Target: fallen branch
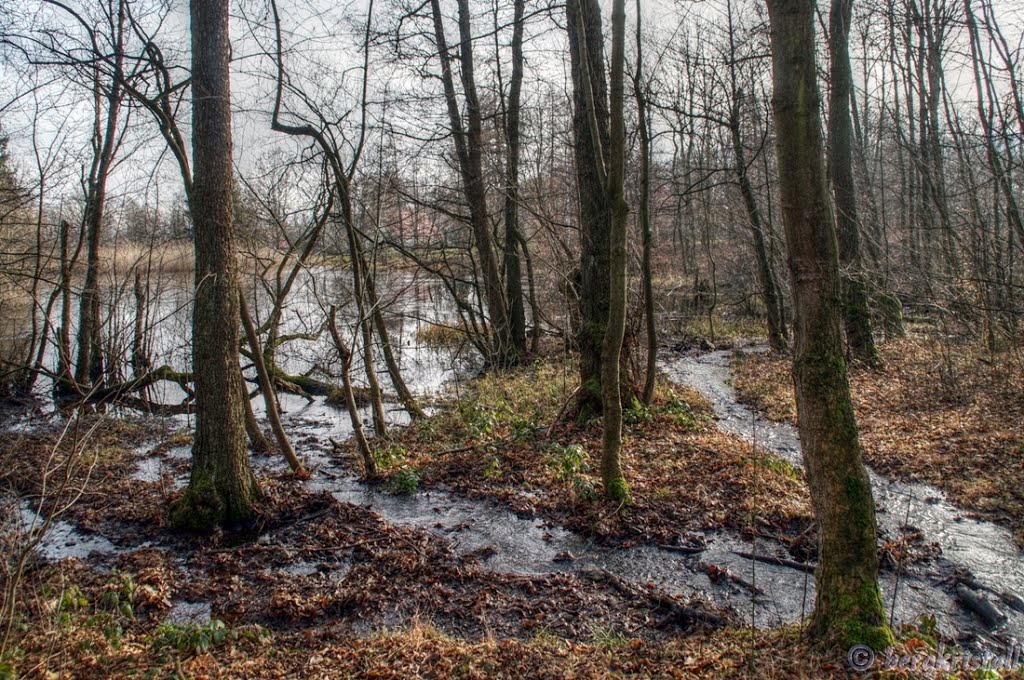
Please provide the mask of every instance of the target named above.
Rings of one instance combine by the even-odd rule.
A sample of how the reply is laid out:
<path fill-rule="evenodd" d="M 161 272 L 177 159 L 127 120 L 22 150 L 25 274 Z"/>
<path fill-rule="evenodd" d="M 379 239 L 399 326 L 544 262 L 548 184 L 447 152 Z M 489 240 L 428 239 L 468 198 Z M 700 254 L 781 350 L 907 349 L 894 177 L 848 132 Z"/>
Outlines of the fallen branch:
<path fill-rule="evenodd" d="M 589 569 L 579 572 L 579 576 L 594 582 L 607 584 L 624 596 L 635 599 L 646 599 L 669 611 L 669 620 L 680 622 L 690 625 L 694 624 L 717 629 L 726 627 L 730 622 L 724 617 L 714 613 L 683 604 L 667 594 L 657 589 L 641 589 L 629 584 L 613 573 L 605 569 Z"/>
<path fill-rule="evenodd" d="M 732 551 L 738 556 L 767 564 L 786 567 L 798 570 L 807 573 L 813 574 L 816 569 L 816 565 L 767 555 L 760 555 L 739 551 Z"/>
<path fill-rule="evenodd" d="M 978 616 L 987 628 L 994 629 L 1006 622 L 1007 616 L 997 608 L 984 596 L 971 590 L 963 584 L 958 584 L 955 590 L 957 598 L 964 607 Z"/>

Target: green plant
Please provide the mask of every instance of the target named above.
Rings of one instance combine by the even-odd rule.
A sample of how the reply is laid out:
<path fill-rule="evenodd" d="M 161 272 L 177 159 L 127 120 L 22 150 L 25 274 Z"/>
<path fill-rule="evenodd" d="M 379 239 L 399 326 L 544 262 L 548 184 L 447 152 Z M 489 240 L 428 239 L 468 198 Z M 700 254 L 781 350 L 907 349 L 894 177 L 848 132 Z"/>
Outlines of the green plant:
<path fill-rule="evenodd" d="M 119 646 L 123 635 L 125 623 L 135 619 L 133 604 L 136 588 L 134 580 L 131 574 L 121 574 L 115 572 L 114 576 L 105 586 L 105 591 L 98 600 L 95 613 L 86 620 L 86 625 L 100 628 L 103 635 L 115 648 Z"/>
<path fill-rule="evenodd" d="M 162 656 L 169 652 L 187 656 L 203 654 L 225 641 L 230 634 L 223 621 L 213 619 L 205 624 L 181 624 L 165 623 L 157 627 L 152 644 L 152 649 L 155 654 Z"/>
<path fill-rule="evenodd" d="M 549 457 L 547 465 L 554 469 L 556 480 L 567 483 L 572 487 L 575 497 L 584 501 L 595 501 L 598 495 L 594 486 L 588 475 L 591 470 L 588 453 L 580 444 L 565 445 L 553 444 L 548 447 Z"/>
<path fill-rule="evenodd" d="M 581 445 L 577 444 L 565 445 L 553 444 L 548 447 L 550 457 L 547 465 L 554 468 L 557 481 L 571 481 L 574 476 L 591 471 L 587 453 Z"/>
<path fill-rule="evenodd" d="M 458 403 L 458 414 L 469 437 L 474 439 L 493 436 L 498 420 L 493 410 L 481 407 L 477 402 L 467 402 Z"/>
<path fill-rule="evenodd" d="M 668 399 L 664 405 L 659 409 L 659 413 L 664 415 L 673 425 L 691 430 L 699 430 L 701 425 L 700 421 L 693 411 L 689 404 L 673 392 L 670 392 Z"/>
<path fill-rule="evenodd" d="M 752 464 L 770 470 L 795 480 L 800 478 L 800 471 L 788 461 L 784 459 L 773 456 L 758 456 L 750 459 Z"/>
<path fill-rule="evenodd" d="M 390 482 L 390 487 L 393 493 L 404 494 L 413 493 L 417 490 L 422 479 L 421 474 L 418 468 L 405 467 L 395 472 L 392 476 Z"/>
<path fill-rule="evenodd" d="M 654 411 L 635 397 L 633 397 L 630 403 L 623 413 L 623 419 L 626 424 L 633 424 L 648 423 L 654 418 Z"/>
<path fill-rule="evenodd" d="M 396 466 L 406 459 L 408 452 L 403 446 L 394 442 L 386 441 L 380 446 L 374 448 L 371 454 L 377 467 L 382 470 L 386 470 Z"/>
<path fill-rule="evenodd" d="M 627 639 L 621 632 L 617 631 L 610 627 L 594 625 L 591 625 L 591 633 L 594 644 L 609 651 L 621 648 L 627 644 Z"/>
<path fill-rule="evenodd" d="M 539 411 L 534 410 L 528 418 L 512 412 L 509 419 L 513 440 L 519 442 L 526 441 L 534 438 L 540 429 L 539 421 L 540 417 Z"/>
<path fill-rule="evenodd" d="M 485 465 L 483 472 L 483 476 L 487 479 L 500 479 L 502 475 L 501 462 L 497 456 L 492 456 Z"/>

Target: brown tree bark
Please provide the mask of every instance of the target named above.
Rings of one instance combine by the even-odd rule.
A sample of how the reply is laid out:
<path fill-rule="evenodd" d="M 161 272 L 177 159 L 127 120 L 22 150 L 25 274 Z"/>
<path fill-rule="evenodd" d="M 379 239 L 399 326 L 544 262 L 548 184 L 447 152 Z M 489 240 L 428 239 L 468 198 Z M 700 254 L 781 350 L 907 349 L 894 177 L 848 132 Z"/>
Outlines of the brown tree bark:
<path fill-rule="evenodd" d="M 795 316 L 795 348 L 793 372 L 797 404 L 799 432 L 819 537 L 820 555 L 816 578 L 816 600 L 809 631 L 817 638 L 837 641 L 842 644 L 865 643 L 882 650 L 893 640 L 885 622 L 878 581 L 875 508 L 869 478 L 863 460 L 849 391 L 839 314 L 841 295 L 834 219 L 828 194 L 815 65 L 815 0 L 767 0 L 771 29 L 774 92 L 773 101 L 782 208 L 786 231 Z"/>
<path fill-rule="evenodd" d="M 831 0 L 829 37 L 831 86 L 828 111 L 828 167 L 835 205 L 842 291 L 842 315 L 849 357 L 870 367 L 878 367 L 882 364 L 874 342 L 862 261 L 860 227 L 853 167 L 853 147 L 854 139 L 851 112 L 852 73 L 849 50 L 849 37 L 852 14 L 852 0 Z"/>
<path fill-rule="evenodd" d="M 83 222 L 86 238 L 86 268 L 82 291 L 79 302 L 79 323 L 77 331 L 77 356 L 74 378 L 80 389 L 101 383 L 104 374 L 100 312 L 100 248 L 102 244 L 106 204 L 107 184 L 119 142 L 119 129 L 122 98 L 121 75 L 123 68 L 123 36 L 125 20 L 124 3 L 120 3 L 116 18 L 117 24 L 113 38 L 118 46 L 114 63 L 115 75 L 107 85 L 105 94 L 98 72 L 94 77 L 94 96 L 95 116 L 92 144 L 94 156 L 87 183 Z"/>
<path fill-rule="evenodd" d="M 523 41 L 525 0 L 514 0 L 513 36 L 511 45 L 512 53 L 512 70 L 505 118 L 506 156 L 506 192 L 504 210 L 505 229 L 504 250 L 505 287 L 508 308 L 509 338 L 518 357 L 526 353 L 526 320 L 519 247 L 527 242 L 519 235 L 519 170 L 521 150 L 521 93 L 524 71 Z M 535 334 L 539 332 L 539 319 L 534 316 Z"/>
<path fill-rule="evenodd" d="M 450 55 L 439 0 L 430 0 L 437 49 L 441 64 L 441 75 L 460 173 L 463 193 L 470 212 L 470 220 L 477 257 L 483 279 L 483 295 L 490 323 L 490 359 L 501 365 L 516 363 L 515 348 L 510 339 L 510 331 L 504 290 L 489 221 L 483 169 L 483 120 L 475 82 L 475 68 L 472 47 L 473 41 L 468 0 L 458 0 L 458 18 L 460 45 L 459 54 L 460 73 L 466 112 L 464 125 L 455 88 Z"/>
<path fill-rule="evenodd" d="M 566 3 L 568 36 L 572 69 L 574 111 L 573 115 L 574 145 L 580 224 L 581 253 L 579 279 L 581 326 L 575 335 L 580 355 L 579 413 L 584 416 L 598 414 L 602 408 L 601 350 L 607 327 L 609 310 L 611 209 L 606 182 L 607 151 L 610 143 L 609 117 L 600 6 L 597 0 L 570 0 Z"/>
<path fill-rule="evenodd" d="M 280 417 L 280 409 L 272 381 L 264 362 L 264 354 L 243 293 L 239 289 L 239 311 L 246 338 L 252 354 L 253 362 L 264 401 L 267 416 L 281 452 L 295 475 L 304 478 L 308 478 L 308 472 L 304 469 L 291 444 Z"/>
<path fill-rule="evenodd" d="M 629 209 L 624 194 L 625 150 L 624 87 L 625 0 L 615 0 L 612 4 L 612 33 L 610 75 L 610 141 L 606 191 L 611 209 L 609 292 L 608 318 L 601 356 L 601 369 L 603 408 L 603 427 L 601 471 L 605 495 L 612 501 L 629 502 L 629 488 L 621 470 L 622 419 L 622 401 L 620 393 L 620 360 L 626 325 L 627 297 L 627 260 L 626 241 Z"/>
<path fill-rule="evenodd" d="M 638 135 L 640 143 L 640 172 L 639 219 L 642 236 L 642 251 L 641 272 L 643 291 L 647 357 L 644 385 L 642 391 L 642 400 L 645 405 L 650 405 L 655 391 L 657 367 L 657 352 L 658 344 L 653 286 L 652 261 L 653 238 L 650 209 L 651 130 L 649 120 L 649 107 L 643 73 L 642 1 L 636 0 L 636 68 L 632 79 L 638 114 Z"/>
<path fill-rule="evenodd" d="M 193 365 L 195 369 L 196 425 L 190 481 L 185 493 L 172 508 L 171 521 L 181 529 L 198 530 L 244 522 L 251 516 L 258 488 L 247 457 L 241 378 L 238 362 L 239 332 L 238 286 L 232 202 L 233 175 L 230 94 L 230 69 L 229 1 L 225 0 L 191 0 L 194 183 L 191 207 L 194 229 L 195 267 L 195 298 L 193 316 Z"/>

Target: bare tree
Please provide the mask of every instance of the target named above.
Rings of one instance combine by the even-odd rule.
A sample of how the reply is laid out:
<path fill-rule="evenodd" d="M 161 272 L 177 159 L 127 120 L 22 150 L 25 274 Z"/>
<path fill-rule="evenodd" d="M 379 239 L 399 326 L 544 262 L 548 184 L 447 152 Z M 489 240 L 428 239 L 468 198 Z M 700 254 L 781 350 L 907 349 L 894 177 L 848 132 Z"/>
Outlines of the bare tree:
<path fill-rule="evenodd" d="M 191 0 L 193 135 L 194 180 L 190 204 L 194 227 L 195 267 L 195 298 L 193 316 L 193 364 L 195 368 L 196 426 L 189 486 L 172 509 L 172 522 L 182 528 L 202 530 L 213 526 L 244 522 L 251 516 L 258 487 L 250 468 L 247 451 L 244 409 L 238 396 L 243 392 L 238 364 L 239 332 L 238 281 L 232 199 L 233 183 L 231 114 L 229 3 L 225 0 Z"/>
<path fill-rule="evenodd" d="M 819 107 L 820 100 L 815 63 L 815 0 L 766 0 L 770 17 L 774 91 L 773 102 L 781 195 L 794 300 L 795 338 L 793 373 L 797 402 L 799 431 L 818 532 L 820 554 L 816 577 L 816 599 L 810 631 L 819 638 L 838 637 L 843 644 L 864 643 L 883 650 L 893 639 L 886 625 L 878 583 L 875 505 L 859 441 L 847 377 L 839 315 L 840 287 L 838 252 L 832 208 L 828 195 Z"/>

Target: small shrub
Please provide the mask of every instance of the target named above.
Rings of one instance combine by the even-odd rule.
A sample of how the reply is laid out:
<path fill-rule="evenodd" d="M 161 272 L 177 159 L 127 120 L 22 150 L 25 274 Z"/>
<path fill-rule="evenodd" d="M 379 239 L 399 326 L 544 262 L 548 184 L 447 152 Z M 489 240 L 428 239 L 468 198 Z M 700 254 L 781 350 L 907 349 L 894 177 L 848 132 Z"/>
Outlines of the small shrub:
<path fill-rule="evenodd" d="M 501 462 L 496 456 L 492 456 L 488 461 L 483 470 L 483 475 L 486 479 L 493 480 L 500 479 L 502 475 Z"/>
<path fill-rule="evenodd" d="M 206 653 L 226 640 L 229 636 L 229 632 L 224 623 L 216 618 L 204 624 L 179 624 L 165 623 L 157 627 L 152 645 L 153 652 L 159 657 L 165 656 L 169 653 L 186 656 L 192 656 Z"/>
<path fill-rule="evenodd" d="M 390 469 L 403 462 L 408 457 L 408 451 L 402 446 L 394 442 L 386 442 L 381 446 L 374 448 L 371 454 L 378 469 L 385 470 Z"/>
<path fill-rule="evenodd" d="M 554 468 L 557 481 L 570 481 L 577 475 L 590 472 L 589 457 L 584 448 L 578 444 L 565 445 L 553 444 L 549 447 L 550 457 L 548 465 Z"/>
<path fill-rule="evenodd" d="M 696 430 L 700 429 L 701 425 L 699 418 L 693 411 L 689 404 L 673 392 L 670 392 L 667 402 L 659 409 L 659 413 L 663 415 L 675 426 L 684 428 L 688 430 Z"/>
<path fill-rule="evenodd" d="M 390 481 L 390 487 L 393 493 L 402 494 L 408 494 L 416 492 L 422 479 L 420 471 L 416 468 L 405 467 L 395 472 Z"/>

